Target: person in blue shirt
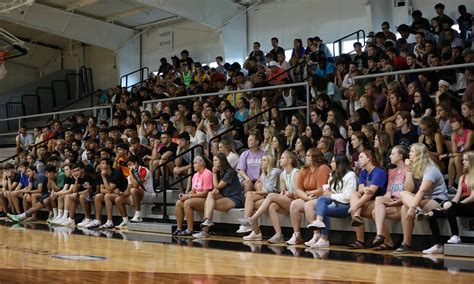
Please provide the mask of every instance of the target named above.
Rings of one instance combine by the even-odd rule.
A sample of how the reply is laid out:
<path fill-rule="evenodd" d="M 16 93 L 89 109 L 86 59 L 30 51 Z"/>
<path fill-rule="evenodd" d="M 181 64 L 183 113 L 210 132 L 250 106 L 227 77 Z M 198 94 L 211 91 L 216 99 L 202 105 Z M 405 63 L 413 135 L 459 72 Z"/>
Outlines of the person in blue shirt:
<path fill-rule="evenodd" d="M 368 218 L 372 218 L 372 212 L 374 208 L 374 201 L 377 196 L 383 196 L 386 192 L 386 188 L 388 180 L 388 174 L 378 165 L 373 151 L 366 149 L 359 154 L 359 165 L 362 170 L 359 177 L 359 182 L 358 190 L 352 193 L 350 199 L 350 205 L 349 212 L 352 217 L 351 225 L 355 227 L 356 235 L 356 241 L 348 246 L 349 248 L 356 249 L 360 249 L 365 248 L 364 223 L 362 217 Z"/>
<path fill-rule="evenodd" d="M 332 78 L 336 71 L 336 66 L 334 63 L 328 62 L 328 59 L 324 56 L 318 56 L 318 65 L 314 74 L 318 77 L 325 78 Z M 333 80 L 328 80 L 331 81 Z"/>

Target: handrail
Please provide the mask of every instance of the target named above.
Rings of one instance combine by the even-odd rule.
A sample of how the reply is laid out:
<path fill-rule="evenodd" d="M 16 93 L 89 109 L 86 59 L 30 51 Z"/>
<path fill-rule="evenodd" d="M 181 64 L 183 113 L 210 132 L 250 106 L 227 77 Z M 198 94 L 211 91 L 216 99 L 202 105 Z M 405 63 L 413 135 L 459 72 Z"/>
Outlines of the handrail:
<path fill-rule="evenodd" d="M 101 106 L 86 108 L 76 109 L 64 111 L 57 112 L 53 112 L 38 114 L 33 115 L 21 116 L 9 118 L 4 118 L 0 119 L 0 122 L 5 121 L 30 118 L 46 116 L 50 115 L 54 116 L 62 114 L 70 113 L 75 112 L 82 112 L 86 111 L 104 109 L 109 109 L 113 107 L 109 105 L 107 106 Z"/>
<path fill-rule="evenodd" d="M 306 86 L 309 84 L 306 82 L 299 83 L 294 83 L 275 86 L 260 87 L 258 88 L 244 89 L 221 92 L 207 93 L 202 94 L 190 95 L 182 97 L 174 97 L 159 99 L 143 101 L 142 106 L 144 109 L 146 104 L 166 101 L 185 100 L 212 96 L 216 96 L 232 94 L 241 93 L 247 93 L 252 92 L 269 90 L 286 88 L 302 86 Z"/>
<path fill-rule="evenodd" d="M 21 98 L 22 98 L 22 102 L 24 106 L 25 104 L 24 98 L 28 97 L 32 97 L 36 98 L 36 103 L 38 111 L 37 113 L 41 113 L 41 102 L 39 96 L 36 94 L 32 95 L 34 94 L 23 94 Z M 25 112 L 26 114 L 26 111 Z"/>
<path fill-rule="evenodd" d="M 306 60 L 302 60 L 302 61 L 298 63 L 298 64 L 287 69 L 285 71 L 275 75 L 275 76 L 272 77 L 266 80 L 266 82 L 269 82 L 283 75 L 284 74 L 288 73 L 292 70 L 300 66 L 301 65 L 307 64 Z"/>
<path fill-rule="evenodd" d="M 372 78 L 394 75 L 405 74 L 418 73 L 435 71 L 442 70 L 454 69 L 459 68 L 474 67 L 474 63 L 464 63 L 462 64 L 457 64 L 441 66 L 433 67 L 429 67 L 417 69 L 413 69 L 405 70 L 395 71 L 380 73 L 366 75 L 362 75 L 353 77 L 354 82 L 356 80 Z"/>
<path fill-rule="evenodd" d="M 155 186 L 154 189 L 155 193 L 163 193 L 162 209 L 163 211 L 162 220 L 167 220 L 168 219 L 167 210 L 166 194 L 166 190 L 170 187 L 168 178 L 169 174 L 168 174 L 166 165 L 171 162 L 175 161 L 178 158 L 190 152 L 191 152 L 191 164 L 195 156 L 195 149 L 197 148 L 201 148 L 202 154 L 204 154 L 204 147 L 200 144 L 198 144 L 183 152 L 178 155 L 172 157 L 164 163 L 158 166 L 154 171 L 152 175 L 153 175 L 153 179 L 154 179 L 156 171 L 157 171 L 163 167 L 164 168 L 163 179 L 163 186 L 160 190 L 156 190 Z M 191 170 L 193 175 L 195 173 L 194 169 L 191 165 Z"/>
<path fill-rule="evenodd" d="M 66 80 L 52 80 L 51 82 L 51 86 L 54 90 L 54 87 L 55 83 L 61 83 L 66 85 L 67 99 L 68 100 L 69 100 L 71 99 L 71 95 L 70 91 L 69 82 Z M 56 101 L 56 98 L 55 99 Z"/>
<path fill-rule="evenodd" d="M 363 32 L 362 33 L 362 39 L 364 39 L 364 43 L 363 43 L 362 47 L 365 46 L 366 40 L 365 31 L 361 29 L 358 30 L 347 35 L 336 40 L 332 43 L 333 45 L 333 56 L 336 56 L 335 51 L 335 47 L 336 43 L 338 43 L 339 53 L 339 57 L 342 53 L 342 41 L 356 34 L 357 36 L 357 41 L 360 42 L 360 38 L 359 33 Z M 354 51 L 352 51 L 348 53 L 352 53 Z"/>
<path fill-rule="evenodd" d="M 138 69 L 127 74 L 121 76 L 120 79 L 120 83 L 121 87 L 129 88 L 130 87 L 128 84 L 128 78 L 129 76 L 138 72 L 140 72 L 140 78 L 139 82 L 140 84 L 145 80 L 145 76 L 143 75 L 143 71 L 147 70 L 146 71 L 147 76 L 149 73 L 149 68 L 147 67 L 143 67 L 139 69 Z M 125 87 L 122 83 L 124 77 L 125 79 Z M 133 84 L 136 85 L 137 83 Z"/>
<path fill-rule="evenodd" d="M 36 94 L 38 94 L 38 91 L 41 90 L 51 90 L 52 100 L 52 102 L 53 110 L 55 106 L 56 108 L 56 101 L 55 92 L 53 87 L 45 87 L 41 86 L 36 88 Z"/>
<path fill-rule="evenodd" d="M 230 128 L 221 133 L 215 136 L 210 139 L 208 147 L 209 155 L 211 154 L 211 149 L 212 141 L 213 141 L 220 138 L 226 134 L 240 128 L 240 126 L 234 126 Z M 242 122 L 242 126 L 250 121 L 255 119 L 255 118 L 259 117 L 268 112 L 270 112 L 270 116 L 269 117 L 271 121 L 271 112 L 273 109 L 277 109 L 277 107 L 275 106 L 271 106 L 273 107 L 268 108 L 253 116 L 247 119 Z"/>

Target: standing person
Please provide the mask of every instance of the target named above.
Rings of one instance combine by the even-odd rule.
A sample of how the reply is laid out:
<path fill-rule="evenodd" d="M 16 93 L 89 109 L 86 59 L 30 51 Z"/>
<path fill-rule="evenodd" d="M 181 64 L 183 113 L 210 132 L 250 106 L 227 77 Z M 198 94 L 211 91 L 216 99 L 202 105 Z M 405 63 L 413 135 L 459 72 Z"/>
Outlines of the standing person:
<path fill-rule="evenodd" d="M 420 213 L 427 212 L 440 207 L 442 202 L 447 200 L 447 190 L 443 176 L 429 156 L 429 152 L 426 146 L 417 142 L 411 146 L 407 163 L 409 164 L 409 169 L 406 176 L 405 190 L 399 194 L 403 204 L 401 211 L 401 218 L 403 230 L 403 241 L 401 245 L 394 253 L 407 253 L 412 252 L 411 244 L 415 218 L 417 207 L 421 208 Z"/>
<path fill-rule="evenodd" d="M 390 158 L 390 163 L 396 167 L 389 170 L 387 189 L 385 196 L 378 196 L 375 200 L 374 210 L 372 214 L 376 225 L 377 234 L 372 244 L 375 250 L 394 250 L 394 244 L 390 234 L 390 227 L 387 219 L 394 221 L 401 219 L 401 209 L 402 203 L 400 199 L 400 194 L 404 188 L 405 178 L 408 168 L 405 163 L 406 149 L 400 145 L 396 145 L 391 151 Z"/>
<path fill-rule="evenodd" d="M 348 211 L 350 207 L 350 202 L 349 204 L 351 194 L 357 190 L 357 177 L 350 165 L 350 163 L 345 154 L 337 154 L 331 161 L 331 165 L 332 171 L 327 188 L 324 188 L 323 195 L 318 198 L 316 202 L 316 220 L 312 222 L 308 225 L 308 228 L 313 228 L 317 232 L 315 233 L 321 235 L 317 242 L 310 246 L 312 247 L 320 248 L 329 246 L 328 238 L 330 226 L 330 217 L 343 218 L 349 216 Z"/>
<path fill-rule="evenodd" d="M 387 178 L 387 174 L 377 163 L 374 153 L 370 150 L 365 150 L 359 154 L 359 162 L 362 169 L 359 178 L 358 190 L 352 193 L 350 199 L 350 205 L 349 212 L 352 217 L 351 225 L 355 227 L 356 235 L 356 241 L 348 246 L 353 249 L 361 249 L 365 248 L 364 223 L 362 217 L 368 218 L 372 218 L 372 212 L 374 208 L 374 201 L 377 196 L 383 196 L 386 192 Z"/>
<path fill-rule="evenodd" d="M 200 232 L 193 234 L 193 238 L 205 238 L 209 237 L 209 228 L 214 225 L 212 218 L 214 210 L 223 211 L 227 212 L 230 208 L 242 208 L 244 204 L 244 197 L 237 173 L 229 164 L 226 157 L 223 153 L 219 152 L 213 157 L 213 190 L 207 195 L 204 207 L 204 220 L 201 225 L 202 229 Z"/>

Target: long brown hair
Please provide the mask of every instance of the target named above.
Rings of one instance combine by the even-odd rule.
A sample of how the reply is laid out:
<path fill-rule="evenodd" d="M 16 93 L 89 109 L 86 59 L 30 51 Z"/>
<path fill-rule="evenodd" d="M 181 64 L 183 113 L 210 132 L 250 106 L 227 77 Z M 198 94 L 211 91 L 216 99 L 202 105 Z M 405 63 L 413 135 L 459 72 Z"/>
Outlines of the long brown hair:
<path fill-rule="evenodd" d="M 319 149 L 315 148 L 310 148 L 307 153 L 307 155 L 311 156 L 312 164 L 311 166 L 315 166 L 318 167 L 324 164 L 327 164 L 327 160 L 325 158 L 323 154 Z M 306 169 L 309 166 L 305 166 Z"/>

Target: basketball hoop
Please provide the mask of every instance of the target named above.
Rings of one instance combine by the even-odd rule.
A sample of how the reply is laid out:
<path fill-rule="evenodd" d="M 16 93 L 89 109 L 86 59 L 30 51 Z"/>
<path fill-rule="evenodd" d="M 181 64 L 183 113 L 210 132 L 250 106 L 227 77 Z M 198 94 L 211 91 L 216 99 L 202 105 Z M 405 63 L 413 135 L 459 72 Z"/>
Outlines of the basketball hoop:
<path fill-rule="evenodd" d="M 5 67 L 4 60 L 5 57 L 8 56 L 9 52 L 7 50 L 4 50 L 0 51 L 0 80 L 5 78 L 7 74 L 7 71 Z"/>

